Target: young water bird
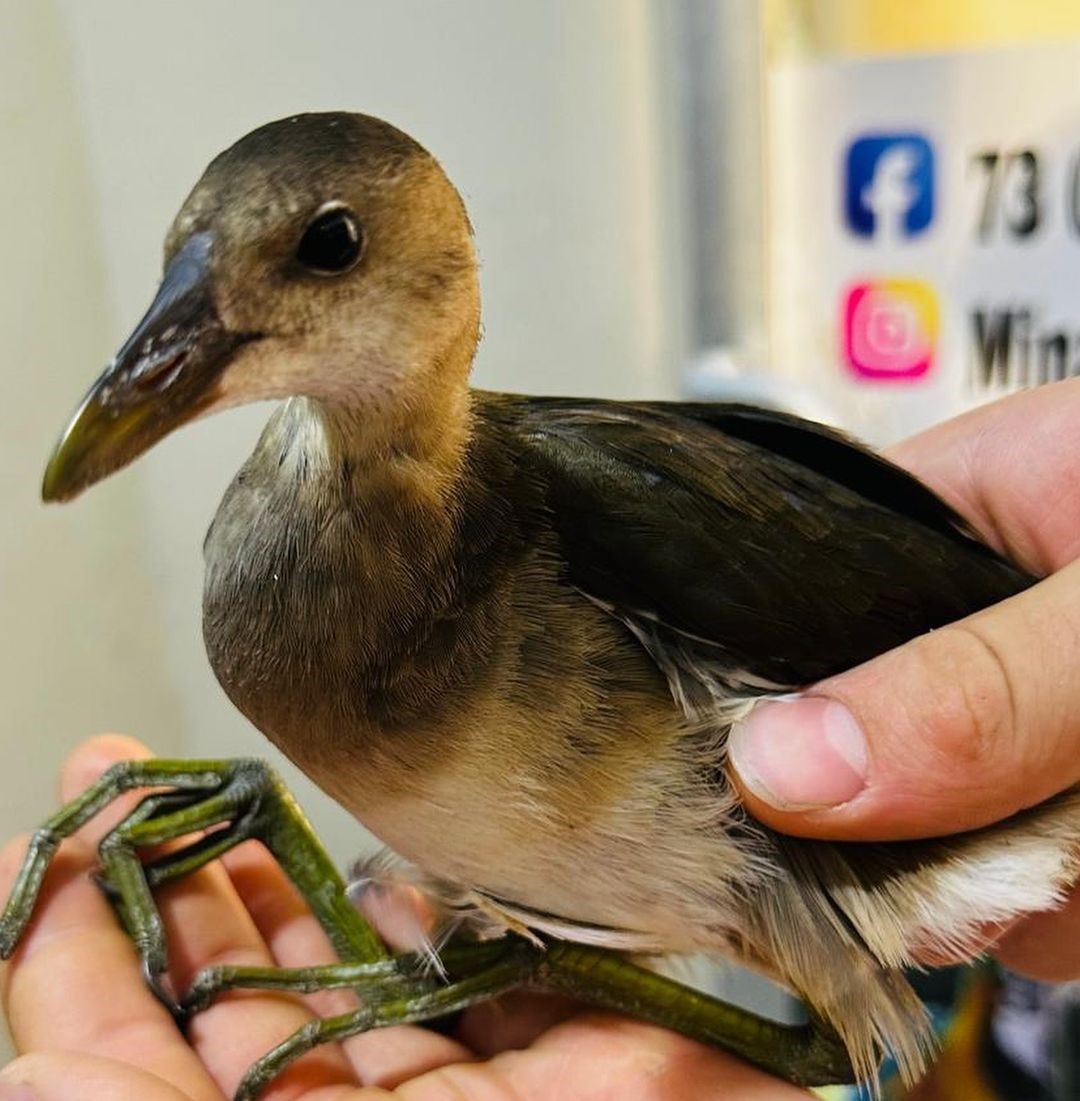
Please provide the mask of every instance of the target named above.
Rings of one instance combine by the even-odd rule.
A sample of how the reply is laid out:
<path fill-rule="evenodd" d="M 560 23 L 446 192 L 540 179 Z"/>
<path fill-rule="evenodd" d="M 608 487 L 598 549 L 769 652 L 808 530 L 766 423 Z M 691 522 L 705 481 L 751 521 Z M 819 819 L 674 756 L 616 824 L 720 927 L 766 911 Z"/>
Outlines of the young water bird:
<path fill-rule="evenodd" d="M 63 501 L 117 469 L 192 418 L 255 399 L 286 398 L 228 491 L 206 539 L 205 640 L 216 675 L 237 707 L 316 782 L 441 890 L 542 943 L 512 937 L 522 965 L 452 947 L 446 959 L 457 1001 L 431 986 L 407 1019 L 423 1018 L 520 981 L 544 982 L 724 1043 L 803 1082 L 836 1076 L 816 1039 L 785 1061 L 776 1026 L 741 1027 L 729 1010 L 629 971 L 603 953 L 575 956 L 565 942 L 663 952 L 702 952 L 746 960 L 794 988 L 842 1039 L 857 1073 L 869 1077 L 884 1047 L 914 1076 L 925 1058 L 926 1020 L 900 968 L 928 953 L 972 948 L 980 925 L 1053 906 L 1077 872 L 1080 796 L 1074 791 L 989 829 L 942 841 L 841 845 L 783 837 L 748 818 L 724 769 L 727 729 L 759 699 L 792 691 L 1026 588 L 1033 580 L 980 543 L 952 511 L 912 477 L 832 431 L 785 415 L 732 405 L 535 398 L 470 390 L 467 380 L 481 325 L 476 260 L 466 209 L 436 161 L 410 137 L 374 117 L 335 113 L 297 116 L 262 127 L 213 160 L 168 232 L 163 283 L 149 311 L 83 402 L 46 470 L 44 497 Z M 279 855 L 354 966 L 306 974 L 307 985 L 368 983 L 396 972 L 350 923 L 338 881 L 291 815 L 288 799 L 251 764 L 157 762 L 119 771 L 43 831 L 0 929 L 0 949 L 12 950 L 55 842 L 120 788 L 169 781 L 175 794 L 153 797 L 102 851 L 152 976 L 166 967 L 160 932 L 148 915 L 148 888 L 256 834 Z M 222 821 L 229 828 L 139 873 L 137 846 Z M 193 1004 L 246 976 L 217 972 L 199 984 Z M 371 1009 L 353 1030 L 386 1020 Z M 559 979 L 585 958 L 575 985 Z"/>

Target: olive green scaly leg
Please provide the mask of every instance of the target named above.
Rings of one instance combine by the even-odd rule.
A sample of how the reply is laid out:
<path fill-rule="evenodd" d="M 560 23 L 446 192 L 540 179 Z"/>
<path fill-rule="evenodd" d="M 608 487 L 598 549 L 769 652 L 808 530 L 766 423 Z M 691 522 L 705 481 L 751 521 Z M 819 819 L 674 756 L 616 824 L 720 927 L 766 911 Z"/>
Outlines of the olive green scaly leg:
<path fill-rule="evenodd" d="M 238 782 L 245 810 L 230 825 L 143 866 L 147 882 L 151 889 L 197 870 L 247 839 L 259 840 L 268 850 L 307 903 L 342 960 L 362 962 L 387 958 L 388 952 L 347 896 L 346 884 L 294 798 L 270 767 L 257 759 L 232 762 L 238 767 Z"/>
<path fill-rule="evenodd" d="M 289 971 L 266 969 L 212 969 L 196 979 L 187 1004 L 200 1009 L 222 990 L 249 986 L 306 992 L 347 985 L 362 993 L 367 1004 L 360 1011 L 307 1026 L 253 1066 L 237 1097 L 246 1101 L 291 1061 L 318 1044 L 384 1025 L 431 1020 L 521 986 L 569 994 L 590 1004 L 624 1012 L 731 1051 L 776 1074 L 805 1085 L 851 1080 L 850 1064 L 836 1036 L 820 1024 L 790 1027 L 767 1021 L 643 969 L 612 952 L 560 942 L 542 946 L 512 935 L 487 943 L 452 942 L 442 953 L 449 981 L 424 971 L 420 957 L 391 958 L 347 898 L 345 885 L 291 796 L 267 766 L 252 760 L 198 762 L 146 760 L 117 765 L 34 834 L 0 921 L 0 956 L 10 957 L 29 921 L 47 868 L 59 844 L 125 791 L 140 788 L 167 788 L 146 798 L 100 844 L 104 875 L 121 918 L 142 952 L 152 979 L 164 971 L 165 947 L 151 888 L 192 872 L 250 837 L 264 843 L 311 907 L 345 964 Z M 207 831 L 201 838 L 144 866 L 138 858 L 139 849 Z"/>
<path fill-rule="evenodd" d="M 196 975 L 182 1001 L 185 1012 L 192 1014 L 203 1011 L 220 995 L 231 990 L 256 989 L 305 994 L 334 989 L 352 989 L 367 999 L 379 1000 L 383 995 L 410 989 L 419 991 L 446 986 L 441 975 L 433 971 L 429 957 L 415 952 L 368 963 L 343 963 L 297 968 L 260 967 L 222 965 L 205 968 Z M 456 979 L 475 973 L 501 960 L 512 946 L 507 938 L 483 942 L 451 943 L 440 954 L 440 961 L 445 971 Z"/>
<path fill-rule="evenodd" d="M 785 1025 L 762 1017 L 638 966 L 616 952 L 564 942 L 550 943 L 529 983 L 534 988 L 568 995 L 594 1006 L 618 1011 L 730 1052 L 763 1069 L 794 1084 L 811 1087 L 854 1081 L 855 1076 L 846 1049 L 835 1032 L 819 1020 L 800 1026 Z"/>
<path fill-rule="evenodd" d="M 82 795 L 65 806 L 34 832 L 0 919 L 0 958 L 8 959 L 14 951 L 31 918 L 47 869 L 62 841 L 72 835 L 124 792 L 142 787 L 168 787 L 179 793 L 189 793 L 194 797 L 212 793 L 223 785 L 231 763 L 222 761 L 192 762 L 147 760 L 121 763 L 112 767 Z"/>
<path fill-rule="evenodd" d="M 124 925 L 139 954 L 146 980 L 158 997 L 179 1021 L 183 1019 L 182 1011 L 164 984 L 163 978 L 168 968 L 168 953 L 163 923 L 139 856 L 141 850 L 232 821 L 244 814 L 246 794 L 236 785 L 230 783 L 204 800 L 173 810 L 173 796 L 151 795 L 104 837 L 98 849 L 102 867 L 101 875 Z M 237 840 L 250 836 L 250 824 L 241 816 L 232 833 Z"/>
<path fill-rule="evenodd" d="M 196 871 L 247 839 L 260 841 L 271 853 L 315 915 L 341 960 L 366 961 L 388 958 L 387 950 L 347 896 L 346 884 L 293 796 L 270 768 L 257 759 L 233 762 L 244 769 L 241 781 L 246 811 L 227 826 L 143 866 L 147 882 L 151 889 Z"/>
<path fill-rule="evenodd" d="M 139 802 L 135 810 L 119 824 L 141 822 L 172 811 L 183 809 L 192 805 L 203 797 L 200 793 L 173 792 L 163 794 L 149 795 Z M 91 874 L 93 879 L 109 900 L 129 936 L 134 940 L 134 930 L 129 918 L 126 905 L 118 890 L 113 885 L 102 867 Z"/>
<path fill-rule="evenodd" d="M 382 942 L 348 897 L 346 883 L 293 796 L 269 767 L 258 762 L 262 768 L 266 785 L 253 822 L 254 835 L 262 841 L 304 899 L 327 935 L 335 951 L 342 960 L 369 962 L 387 958 L 389 954 Z"/>
<path fill-rule="evenodd" d="M 468 977 L 446 984 L 434 978 L 426 989 L 398 988 L 380 994 L 355 1012 L 310 1022 L 254 1063 L 245 1074 L 234 1096 L 234 1101 L 254 1101 L 268 1084 L 303 1054 L 325 1043 L 340 1041 L 369 1030 L 392 1025 L 425 1022 L 457 1012 L 479 1002 L 487 1001 L 522 985 L 535 966 L 536 948 L 527 942 L 508 937 L 498 943 L 503 946 L 503 959 Z"/>
<path fill-rule="evenodd" d="M 205 968 L 196 975 L 181 1003 L 185 1012 L 192 1015 L 204 1010 L 223 993 L 234 990 L 265 990 L 301 994 L 307 994 L 339 989 L 350 989 L 360 993 L 370 991 L 379 994 L 428 985 L 428 981 L 402 968 L 398 958 L 368 963 L 345 963 L 296 968 L 256 967 L 221 965 Z"/>
<path fill-rule="evenodd" d="M 481 1002 L 517 986 L 568 995 L 592 1006 L 619 1011 L 731 1052 L 782 1078 L 807 1087 L 850 1081 L 854 1075 L 845 1049 L 835 1033 L 820 1022 L 794 1027 L 770 1021 L 635 965 L 618 953 L 556 941 L 541 947 L 512 934 L 492 942 L 451 944 L 442 957 L 448 979 L 423 971 L 423 957 L 402 957 L 372 965 L 341 965 L 296 969 L 248 968 L 212 968 L 198 975 L 184 1003 L 196 1012 L 224 990 L 254 988 L 304 993 L 347 987 L 355 989 L 366 1003 L 359 1012 L 307 1025 L 254 1065 L 235 1101 L 249 1101 L 272 1077 L 313 1046 L 386 1025 L 428 1020 L 437 1015 Z"/>
<path fill-rule="evenodd" d="M 167 793 L 148 796 L 99 846 L 105 878 L 121 918 L 141 951 L 148 977 L 162 974 L 166 960 L 160 919 L 151 894 L 151 887 L 197 869 L 246 839 L 257 839 L 266 846 L 305 899 L 342 959 L 360 962 L 385 958 L 387 954 L 378 938 L 348 900 L 344 882 L 296 803 L 270 768 L 258 760 L 209 761 L 172 761 L 152 759 L 115 764 L 79 798 L 63 808 L 34 834 L 0 921 L 0 959 L 11 956 L 29 921 L 48 866 L 59 845 L 125 791 L 141 788 L 168 788 Z M 144 868 L 136 855 L 140 848 L 178 839 L 215 826 L 221 828 Z M 175 1009 L 170 999 L 154 981 L 155 990 Z"/>

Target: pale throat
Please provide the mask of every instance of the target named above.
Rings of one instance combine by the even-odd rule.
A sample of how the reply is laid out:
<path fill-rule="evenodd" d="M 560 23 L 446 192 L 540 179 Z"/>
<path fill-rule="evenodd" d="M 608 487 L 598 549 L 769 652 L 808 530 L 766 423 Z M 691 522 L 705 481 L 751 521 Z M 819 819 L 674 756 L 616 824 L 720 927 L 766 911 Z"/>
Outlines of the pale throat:
<path fill-rule="evenodd" d="M 291 397 L 280 412 L 275 432 L 286 468 L 296 464 L 335 479 L 345 478 L 359 496 L 399 492 L 416 505 L 437 506 L 453 495 L 463 471 L 472 425 L 471 400 L 468 375 L 476 343 L 474 332 L 465 327 L 438 356 L 412 357 L 410 362 L 387 360 L 359 362 L 355 349 L 347 363 L 344 356 L 320 356 L 320 363 L 309 352 L 304 365 L 318 381 L 305 397 Z"/>

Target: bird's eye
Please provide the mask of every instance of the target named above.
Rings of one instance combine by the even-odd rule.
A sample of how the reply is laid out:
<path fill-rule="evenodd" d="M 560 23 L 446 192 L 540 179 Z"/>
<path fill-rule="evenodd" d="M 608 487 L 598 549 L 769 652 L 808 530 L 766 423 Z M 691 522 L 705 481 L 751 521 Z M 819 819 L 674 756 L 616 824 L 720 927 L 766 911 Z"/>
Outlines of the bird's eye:
<path fill-rule="evenodd" d="M 321 274 L 340 274 L 352 268 L 360 258 L 363 243 L 360 227 L 355 217 L 348 209 L 337 207 L 318 215 L 311 223 L 303 234 L 296 251 L 296 258 L 305 267 Z"/>

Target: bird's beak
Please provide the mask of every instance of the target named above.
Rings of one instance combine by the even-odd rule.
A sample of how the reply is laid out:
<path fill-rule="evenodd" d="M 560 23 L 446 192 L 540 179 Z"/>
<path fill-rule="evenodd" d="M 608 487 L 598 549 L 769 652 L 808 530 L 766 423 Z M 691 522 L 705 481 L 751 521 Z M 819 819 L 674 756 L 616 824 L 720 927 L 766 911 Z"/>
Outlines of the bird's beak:
<path fill-rule="evenodd" d="M 137 458 L 168 433 L 198 415 L 213 401 L 216 380 L 238 346 L 254 338 L 252 334 L 233 334 L 224 327 L 214 307 L 211 284 L 210 254 L 213 241 L 209 232 L 193 234 L 170 260 L 154 301 L 125 344 L 89 390 L 55 448 L 44 475 L 42 494 L 44 501 L 65 501 Z"/>

